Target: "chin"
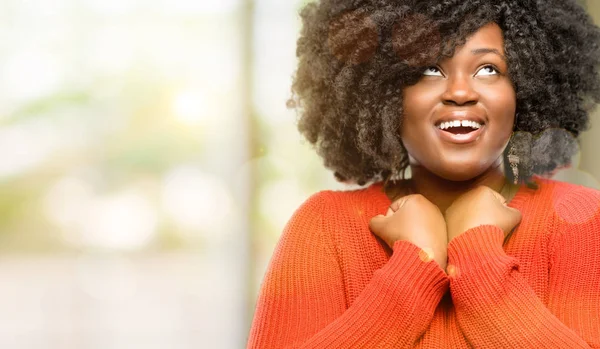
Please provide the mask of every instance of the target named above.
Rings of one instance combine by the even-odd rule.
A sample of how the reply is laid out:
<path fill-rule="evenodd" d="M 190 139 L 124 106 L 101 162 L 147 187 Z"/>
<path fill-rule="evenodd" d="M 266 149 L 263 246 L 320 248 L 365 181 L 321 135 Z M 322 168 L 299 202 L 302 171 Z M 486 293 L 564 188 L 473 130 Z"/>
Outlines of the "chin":
<path fill-rule="evenodd" d="M 481 175 L 485 171 L 478 169 L 467 168 L 461 165 L 457 165 L 450 170 L 443 170 L 439 172 L 433 172 L 439 177 L 451 181 L 459 182 L 463 182 L 472 180 L 476 178 Z M 466 170 L 457 172 L 456 169 L 461 167 Z"/>
<path fill-rule="evenodd" d="M 446 180 L 456 182 L 465 182 L 473 179 L 477 176 L 474 176 L 466 174 L 449 174 L 451 175 L 446 175 L 438 176 Z"/>

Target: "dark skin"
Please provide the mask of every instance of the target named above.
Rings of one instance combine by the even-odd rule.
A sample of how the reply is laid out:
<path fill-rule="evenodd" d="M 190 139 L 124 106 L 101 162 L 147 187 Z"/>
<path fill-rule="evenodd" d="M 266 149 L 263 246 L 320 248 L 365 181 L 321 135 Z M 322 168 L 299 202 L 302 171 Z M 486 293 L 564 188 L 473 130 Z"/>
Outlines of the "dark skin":
<path fill-rule="evenodd" d="M 392 203 L 386 214 L 374 217 L 370 223 L 371 230 L 391 248 L 397 240 L 409 241 L 420 247 L 445 270 L 447 261 L 447 245 L 453 239 L 473 227 L 489 224 L 499 226 L 507 235 L 521 220 L 520 212 L 506 205 L 516 190 L 505 180 L 502 155 L 509 141 L 515 120 L 516 98 L 514 87 L 508 76 L 508 66 L 504 58 L 504 44 L 501 28 L 494 22 L 481 28 L 467 40 L 464 46 L 457 48 L 454 56 L 441 61 L 437 66 L 426 69 L 422 79 L 416 84 L 404 90 L 404 121 L 400 131 L 403 143 L 409 155 L 412 178 L 389 187 L 386 193 Z M 467 144 L 450 143 L 438 136 L 436 123 L 441 116 L 453 111 L 467 111 L 480 117 L 483 122 L 482 132 L 476 140 Z"/>

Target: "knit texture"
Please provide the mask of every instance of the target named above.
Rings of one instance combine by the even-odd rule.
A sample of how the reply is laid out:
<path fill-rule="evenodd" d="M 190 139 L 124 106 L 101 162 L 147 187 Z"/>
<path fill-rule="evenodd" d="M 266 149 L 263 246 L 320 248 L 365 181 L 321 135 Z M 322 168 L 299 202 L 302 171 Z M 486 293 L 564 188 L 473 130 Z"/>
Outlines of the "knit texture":
<path fill-rule="evenodd" d="M 485 225 L 468 230 L 448 243 L 448 275 L 417 246 L 407 241 L 396 241 L 392 254 L 368 229 L 369 219 L 378 214 L 384 214 L 391 203 L 378 182 L 365 189 L 350 191 L 322 191 L 310 197 L 294 214 L 284 229 L 263 280 L 248 341 L 248 348 L 557 348 L 600 348 L 600 192 L 586 187 L 535 177 L 539 185 L 537 190 L 522 186 L 508 205 L 522 211 L 523 220 L 506 242 L 503 230 L 495 226 Z"/>

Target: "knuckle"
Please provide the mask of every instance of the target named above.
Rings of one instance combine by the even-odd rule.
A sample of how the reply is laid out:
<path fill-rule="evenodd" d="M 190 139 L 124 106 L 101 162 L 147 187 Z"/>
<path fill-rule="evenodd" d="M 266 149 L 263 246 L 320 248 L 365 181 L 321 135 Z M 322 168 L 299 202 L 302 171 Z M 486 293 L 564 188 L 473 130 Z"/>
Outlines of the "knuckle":
<path fill-rule="evenodd" d="M 424 200 L 426 200 L 426 198 L 421 194 L 412 194 L 410 195 L 411 199 L 412 199 L 416 201 L 420 202 Z"/>
<path fill-rule="evenodd" d="M 378 217 L 374 217 L 369 220 L 369 227 L 372 228 L 377 225 L 379 217 L 378 219 Z"/>

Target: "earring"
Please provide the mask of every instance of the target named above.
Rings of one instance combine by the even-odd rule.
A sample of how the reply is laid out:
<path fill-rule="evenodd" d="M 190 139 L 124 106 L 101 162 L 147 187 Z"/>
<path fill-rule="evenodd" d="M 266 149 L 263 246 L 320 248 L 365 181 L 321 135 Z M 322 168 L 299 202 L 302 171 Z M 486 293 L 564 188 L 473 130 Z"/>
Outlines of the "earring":
<path fill-rule="evenodd" d="M 513 173 L 513 182 L 515 185 L 518 184 L 519 176 L 518 166 L 519 164 L 520 159 L 519 159 L 518 155 L 515 154 L 515 150 L 514 145 L 511 145 L 510 148 L 508 156 L 509 163 Z"/>

